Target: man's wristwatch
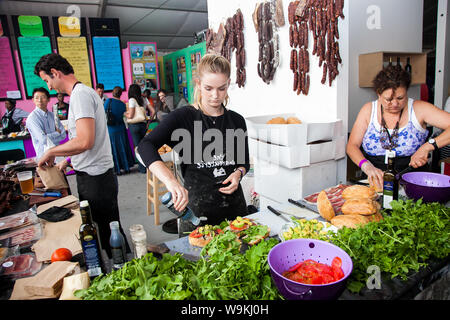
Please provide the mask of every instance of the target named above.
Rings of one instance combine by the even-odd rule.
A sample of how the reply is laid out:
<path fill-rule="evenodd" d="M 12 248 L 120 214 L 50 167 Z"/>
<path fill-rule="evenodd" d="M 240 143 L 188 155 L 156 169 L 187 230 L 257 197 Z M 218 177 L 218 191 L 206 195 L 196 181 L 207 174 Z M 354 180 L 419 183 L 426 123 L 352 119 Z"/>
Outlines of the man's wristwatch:
<path fill-rule="evenodd" d="M 435 139 L 432 138 L 428 140 L 428 143 L 432 144 L 434 148 L 434 150 L 438 150 L 439 149 L 436 143 Z"/>

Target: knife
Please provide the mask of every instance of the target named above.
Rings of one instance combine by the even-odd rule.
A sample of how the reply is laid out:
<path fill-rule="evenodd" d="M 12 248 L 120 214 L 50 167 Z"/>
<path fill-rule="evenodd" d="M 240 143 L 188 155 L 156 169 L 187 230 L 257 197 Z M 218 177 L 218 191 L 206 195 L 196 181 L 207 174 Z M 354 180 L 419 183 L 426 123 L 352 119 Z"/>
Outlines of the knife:
<path fill-rule="evenodd" d="M 45 192 L 43 193 L 27 193 L 30 195 L 46 197 L 60 197 L 62 196 L 61 192 Z"/>
<path fill-rule="evenodd" d="M 288 201 L 289 202 L 297 206 L 302 208 L 306 208 L 307 207 L 303 204 L 299 202 L 289 198 Z"/>
<path fill-rule="evenodd" d="M 413 167 L 409 166 L 407 167 L 395 175 L 396 180 L 399 180 L 402 176 L 404 174 L 414 169 Z"/>
<path fill-rule="evenodd" d="M 287 222 L 290 222 L 290 220 L 289 220 L 282 215 L 281 214 L 280 212 L 279 212 L 275 209 L 269 205 L 270 206 L 267 206 L 268 209 L 275 214 Z"/>

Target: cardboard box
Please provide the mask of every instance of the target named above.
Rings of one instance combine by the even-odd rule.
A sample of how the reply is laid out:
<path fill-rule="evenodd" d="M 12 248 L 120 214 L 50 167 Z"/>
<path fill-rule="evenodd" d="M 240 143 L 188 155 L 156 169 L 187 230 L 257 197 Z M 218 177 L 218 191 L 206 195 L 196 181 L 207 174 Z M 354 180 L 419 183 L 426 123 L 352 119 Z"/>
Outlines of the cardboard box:
<path fill-rule="evenodd" d="M 289 168 L 294 168 L 305 167 L 315 163 L 331 160 L 337 160 L 345 157 L 345 136 L 340 136 L 331 141 L 322 142 L 293 146 L 282 146 L 268 143 L 250 138 L 249 139 L 249 152 L 252 157 L 263 160 Z"/>
<path fill-rule="evenodd" d="M 374 53 L 359 54 L 359 87 L 373 87 L 372 81 L 383 68 L 383 63 L 389 62 L 390 58 L 392 59 L 392 64 L 396 66 L 397 60 L 399 56 L 401 65 L 404 68 L 407 62 L 407 58 L 410 57 L 410 62 L 412 74 L 411 75 L 411 85 L 426 83 L 426 77 L 427 55 L 426 53 L 417 53 L 395 52 L 372 52 Z"/>
<path fill-rule="evenodd" d="M 279 202 L 286 202 L 288 198 L 296 199 L 300 199 L 308 195 L 338 184 L 337 181 L 337 162 L 332 160 L 321 162 L 305 167 L 291 169 L 259 159 L 254 158 L 255 164 L 255 190 L 258 194 Z"/>
<path fill-rule="evenodd" d="M 246 117 L 248 137 L 258 140 L 284 146 L 292 146 L 305 145 L 313 142 L 333 140 L 334 137 L 343 135 L 343 131 L 342 120 L 328 119 L 321 117 L 317 119 L 308 119 L 303 115 L 292 113 L 286 113 L 282 114 L 277 114 L 262 116 L 250 117 Z M 275 117 L 282 117 L 286 119 L 289 117 L 296 117 L 302 121 L 302 124 L 266 124 L 266 122 Z"/>

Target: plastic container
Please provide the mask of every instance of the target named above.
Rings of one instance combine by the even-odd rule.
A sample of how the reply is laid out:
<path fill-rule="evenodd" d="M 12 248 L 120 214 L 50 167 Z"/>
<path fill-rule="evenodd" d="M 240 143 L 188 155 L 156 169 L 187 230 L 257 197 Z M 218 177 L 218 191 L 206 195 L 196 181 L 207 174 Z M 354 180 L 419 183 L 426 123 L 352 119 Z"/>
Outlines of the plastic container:
<path fill-rule="evenodd" d="M 406 195 L 410 198 L 417 200 L 421 198 L 423 202 L 435 202 L 444 203 L 444 204 L 450 200 L 450 176 L 442 174 L 427 172 L 410 172 L 402 175 L 399 183 L 403 185 Z"/>
<path fill-rule="evenodd" d="M 34 224 L 40 221 L 39 220 L 39 219 L 35 213 L 29 210 L 26 211 L 10 215 L 0 218 L 0 231 L 4 231 L 13 229 Z"/>
<path fill-rule="evenodd" d="M 336 299 L 341 295 L 345 288 L 347 279 L 351 273 L 353 268 L 353 264 L 349 255 L 342 249 L 330 243 L 324 241 L 313 239 L 293 239 L 278 244 L 271 249 L 268 255 L 268 262 L 270 269 L 272 278 L 278 289 L 285 299 L 290 300 L 331 300 Z M 298 263 L 310 259 L 329 265 L 336 256 L 342 259 L 342 269 L 344 273 L 344 277 L 338 281 L 328 284 L 321 285 L 303 284 L 286 278 L 281 274 Z"/>
<path fill-rule="evenodd" d="M 35 255 L 31 253 L 24 254 L 11 256 L 4 260 L 0 266 L 0 277 L 6 277 L 10 279 L 17 279 L 33 275 L 40 271 L 42 267 L 42 262 L 38 262 Z"/>
<path fill-rule="evenodd" d="M 126 252 L 125 243 L 124 237 L 122 235 L 119 230 L 119 221 L 111 221 L 110 224 L 111 234 L 109 243 L 110 243 L 112 257 L 113 263 L 113 269 L 120 269 L 124 265 L 127 260 Z"/>
<path fill-rule="evenodd" d="M 131 237 L 134 247 L 134 256 L 135 258 L 139 258 L 143 256 L 148 253 L 147 246 L 147 235 L 143 226 L 143 225 L 139 224 L 135 224 L 130 227 L 130 233 Z"/>
<path fill-rule="evenodd" d="M 23 248 L 29 246 L 42 237 L 42 228 L 40 224 L 41 223 L 37 223 L 32 225 L 16 229 L 0 235 L 0 240 L 11 238 L 10 246 L 14 246 L 19 245 L 20 248 Z"/>

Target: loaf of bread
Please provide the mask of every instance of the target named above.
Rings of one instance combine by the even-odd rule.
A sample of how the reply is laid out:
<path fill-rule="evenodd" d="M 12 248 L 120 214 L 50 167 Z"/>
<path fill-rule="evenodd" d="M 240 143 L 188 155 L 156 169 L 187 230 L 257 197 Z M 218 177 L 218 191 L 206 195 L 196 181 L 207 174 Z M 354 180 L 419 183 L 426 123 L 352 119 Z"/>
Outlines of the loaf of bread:
<path fill-rule="evenodd" d="M 360 215 L 338 215 L 331 219 L 331 224 L 335 226 L 340 229 L 340 228 L 345 227 L 352 228 L 354 229 L 364 225 L 371 221 L 366 216 Z"/>
<path fill-rule="evenodd" d="M 282 117 L 276 117 L 271 119 L 265 124 L 285 124 L 287 123 L 285 119 Z"/>
<path fill-rule="evenodd" d="M 301 120 L 296 117 L 288 117 L 286 122 L 288 123 L 286 124 L 300 124 L 302 123 Z"/>
<path fill-rule="evenodd" d="M 353 185 L 351 186 L 346 188 L 342 193 L 342 198 L 346 200 L 356 198 L 365 198 L 369 199 L 374 200 L 378 195 L 374 188 L 361 185 Z"/>
<path fill-rule="evenodd" d="M 353 198 L 345 201 L 341 209 L 341 212 L 346 215 L 358 215 L 356 214 L 365 215 L 371 215 L 376 213 L 378 208 L 377 203 L 377 202 L 367 198 Z"/>
<path fill-rule="evenodd" d="M 335 218 L 335 213 L 332 205 L 325 191 L 323 189 L 319 194 L 317 200 L 317 206 L 319 213 L 322 217 L 328 221 L 330 221 L 334 216 Z"/>

